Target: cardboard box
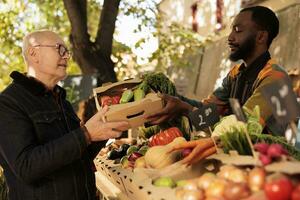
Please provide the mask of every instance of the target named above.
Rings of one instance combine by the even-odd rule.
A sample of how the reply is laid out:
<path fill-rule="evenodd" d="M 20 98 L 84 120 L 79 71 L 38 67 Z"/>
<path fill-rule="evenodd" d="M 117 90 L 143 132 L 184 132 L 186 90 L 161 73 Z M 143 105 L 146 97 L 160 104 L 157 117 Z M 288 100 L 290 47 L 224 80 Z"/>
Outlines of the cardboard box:
<path fill-rule="evenodd" d="M 135 168 L 134 170 L 130 169 L 123 169 L 120 164 L 115 164 L 113 160 L 109 160 L 104 156 L 98 155 L 94 161 L 98 170 L 102 172 L 105 171 L 105 176 L 124 194 L 130 199 L 159 200 L 170 200 L 176 199 L 175 188 L 163 187 L 158 187 L 153 185 L 152 182 L 153 180 L 162 176 L 167 176 L 171 177 L 175 180 L 180 180 L 190 178 L 194 178 L 199 176 L 206 172 L 210 172 L 215 173 L 218 171 L 219 163 L 214 160 L 204 160 L 194 165 L 187 167 L 182 165 L 178 166 L 176 163 L 163 169 Z M 213 168 L 209 167 L 214 164 Z"/>
<path fill-rule="evenodd" d="M 163 107 L 163 103 L 161 98 L 154 92 L 151 92 L 146 95 L 144 99 L 138 101 L 130 102 L 122 104 L 117 104 L 109 106 L 109 111 L 105 115 L 106 121 L 128 121 L 131 128 L 134 128 L 142 125 L 146 122 L 148 122 L 144 119 L 144 115 L 152 114 L 160 111 Z M 93 89 L 97 110 L 101 110 L 101 97 L 106 96 L 111 96 L 120 95 L 127 89 L 133 89 L 143 80 L 137 79 L 128 80 L 104 85 L 104 86 Z"/>

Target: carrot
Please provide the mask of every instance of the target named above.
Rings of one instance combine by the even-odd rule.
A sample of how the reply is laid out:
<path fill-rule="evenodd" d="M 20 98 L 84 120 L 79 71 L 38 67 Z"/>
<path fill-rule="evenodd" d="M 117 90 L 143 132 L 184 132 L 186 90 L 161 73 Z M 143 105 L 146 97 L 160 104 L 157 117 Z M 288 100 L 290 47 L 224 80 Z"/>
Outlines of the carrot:
<path fill-rule="evenodd" d="M 188 156 L 183 159 L 182 162 L 187 164 L 188 163 L 189 163 L 195 159 L 195 157 L 197 157 L 202 154 L 202 152 L 209 148 L 214 147 L 215 147 L 213 141 L 211 140 L 203 144 L 202 143 L 197 145 Z"/>
<path fill-rule="evenodd" d="M 205 158 L 206 158 L 211 155 L 215 153 L 217 152 L 215 151 L 217 151 L 215 146 L 213 146 L 205 150 L 204 151 L 204 152 L 193 158 L 195 159 L 188 163 L 189 164 L 193 164 Z"/>
<path fill-rule="evenodd" d="M 207 143 L 211 143 L 212 142 L 213 144 L 213 140 L 210 138 L 202 138 L 204 139 L 195 140 L 181 143 L 176 145 L 171 148 L 169 152 L 170 152 L 183 149 L 188 148 L 194 148 L 198 146 L 199 145 L 203 145 Z"/>

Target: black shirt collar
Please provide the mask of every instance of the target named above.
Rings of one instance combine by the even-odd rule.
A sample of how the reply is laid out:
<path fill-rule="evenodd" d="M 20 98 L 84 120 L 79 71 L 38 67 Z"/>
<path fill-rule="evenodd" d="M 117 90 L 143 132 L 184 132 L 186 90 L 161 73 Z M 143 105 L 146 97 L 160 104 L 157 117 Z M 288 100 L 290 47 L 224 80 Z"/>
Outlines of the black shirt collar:
<path fill-rule="evenodd" d="M 265 65 L 271 57 L 269 51 L 266 51 L 253 61 L 250 65 L 246 67 L 244 63 L 243 63 L 239 69 L 240 72 L 244 74 L 244 73 L 248 75 L 246 76 L 251 76 L 251 78 L 254 74 L 255 78 L 257 77 L 255 75 L 259 74 L 258 73 Z"/>
<path fill-rule="evenodd" d="M 54 90 L 49 90 L 43 83 L 36 79 L 35 78 L 26 76 L 27 75 L 16 71 L 13 71 L 10 75 L 11 78 L 13 79 L 14 83 L 21 85 L 26 89 L 36 96 L 41 95 L 45 95 L 49 94 L 60 95 L 64 98 L 66 97 L 66 91 L 61 87 L 57 85 L 52 89 Z"/>

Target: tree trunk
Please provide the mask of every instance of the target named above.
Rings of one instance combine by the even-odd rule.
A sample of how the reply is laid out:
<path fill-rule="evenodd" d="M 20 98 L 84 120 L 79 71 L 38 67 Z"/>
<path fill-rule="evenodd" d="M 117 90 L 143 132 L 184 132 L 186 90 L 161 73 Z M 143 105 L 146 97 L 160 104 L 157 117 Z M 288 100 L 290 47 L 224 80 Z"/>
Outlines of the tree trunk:
<path fill-rule="evenodd" d="M 73 57 L 75 61 L 79 66 L 84 74 L 97 74 L 98 80 L 98 85 L 107 82 L 113 82 L 117 81 L 116 75 L 114 71 L 114 64 L 110 58 L 112 51 L 113 34 L 115 29 L 115 22 L 117 17 L 120 0 L 104 0 L 104 3 L 99 22 L 97 35 L 96 40 L 94 43 L 90 41 L 90 36 L 88 32 L 87 19 L 87 0 L 64 0 L 64 5 L 68 15 L 71 25 L 71 30 L 70 39 L 72 46 L 73 53 Z"/>

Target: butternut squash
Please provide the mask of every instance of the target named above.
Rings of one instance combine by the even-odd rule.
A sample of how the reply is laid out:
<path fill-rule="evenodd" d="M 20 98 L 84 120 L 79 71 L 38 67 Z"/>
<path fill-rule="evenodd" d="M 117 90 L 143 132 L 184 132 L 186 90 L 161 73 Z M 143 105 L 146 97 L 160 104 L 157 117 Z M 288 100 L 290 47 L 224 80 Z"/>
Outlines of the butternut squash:
<path fill-rule="evenodd" d="M 169 153 L 172 147 L 183 142 L 187 142 L 186 141 L 183 137 L 177 137 L 170 143 L 166 145 L 162 146 L 156 146 L 149 148 L 145 155 L 145 161 L 147 166 L 151 168 L 154 168 L 159 169 L 165 167 L 174 163 L 180 159 L 181 157 L 181 151 L 176 151 Z"/>

